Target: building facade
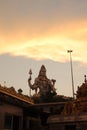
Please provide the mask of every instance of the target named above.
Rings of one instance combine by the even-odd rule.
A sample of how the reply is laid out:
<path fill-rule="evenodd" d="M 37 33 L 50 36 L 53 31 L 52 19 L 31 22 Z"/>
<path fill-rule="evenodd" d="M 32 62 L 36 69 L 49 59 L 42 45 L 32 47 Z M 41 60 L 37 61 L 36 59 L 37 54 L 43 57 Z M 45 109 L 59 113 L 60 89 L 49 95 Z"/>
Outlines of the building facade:
<path fill-rule="evenodd" d="M 29 97 L 24 95 L 19 92 L 17 93 L 13 87 L 9 88 L 8 88 L 4 86 L 4 87 L 0 85 L 0 130 L 23 130 L 24 128 L 24 126 L 27 130 L 27 126 L 29 129 L 29 125 L 28 127 L 27 123 L 25 127 L 24 124 L 24 117 L 25 117 L 24 113 L 25 109 L 29 107 L 29 106 L 33 104 L 33 102 Z M 26 118 L 27 116 L 27 118 L 31 116 L 27 115 Z"/>

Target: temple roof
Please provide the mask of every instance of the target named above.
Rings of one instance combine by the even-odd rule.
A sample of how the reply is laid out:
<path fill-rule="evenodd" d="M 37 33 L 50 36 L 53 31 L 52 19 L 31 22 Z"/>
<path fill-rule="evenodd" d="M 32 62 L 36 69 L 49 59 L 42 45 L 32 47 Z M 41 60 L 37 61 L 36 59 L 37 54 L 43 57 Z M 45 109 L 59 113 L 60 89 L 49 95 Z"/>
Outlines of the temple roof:
<path fill-rule="evenodd" d="M 1 95 L 6 95 L 11 98 L 13 98 L 19 100 L 19 102 L 24 102 L 29 104 L 33 104 L 33 100 L 31 100 L 31 98 L 26 95 L 21 94 L 16 92 L 14 88 L 13 87 L 9 88 L 5 87 L 7 86 L 1 86 L 0 84 L 0 95 L 3 94 Z"/>

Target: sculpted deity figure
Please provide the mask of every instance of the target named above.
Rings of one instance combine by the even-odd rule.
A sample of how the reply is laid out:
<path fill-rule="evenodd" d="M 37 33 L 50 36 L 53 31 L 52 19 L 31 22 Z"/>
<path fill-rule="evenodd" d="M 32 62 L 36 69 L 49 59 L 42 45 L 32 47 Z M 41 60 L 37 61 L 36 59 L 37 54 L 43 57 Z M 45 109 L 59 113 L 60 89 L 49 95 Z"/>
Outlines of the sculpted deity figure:
<path fill-rule="evenodd" d="M 40 70 L 39 73 L 38 77 L 36 78 L 35 79 L 35 80 L 33 84 L 31 82 L 31 74 L 28 80 L 29 87 L 33 90 L 35 90 L 36 94 L 37 92 L 37 88 L 39 90 L 38 95 L 43 96 L 48 95 L 46 94 L 56 93 L 56 90 L 54 86 L 56 81 L 57 80 L 51 79 L 53 80 L 48 79 L 46 75 L 46 69 L 44 65 L 42 65 Z"/>

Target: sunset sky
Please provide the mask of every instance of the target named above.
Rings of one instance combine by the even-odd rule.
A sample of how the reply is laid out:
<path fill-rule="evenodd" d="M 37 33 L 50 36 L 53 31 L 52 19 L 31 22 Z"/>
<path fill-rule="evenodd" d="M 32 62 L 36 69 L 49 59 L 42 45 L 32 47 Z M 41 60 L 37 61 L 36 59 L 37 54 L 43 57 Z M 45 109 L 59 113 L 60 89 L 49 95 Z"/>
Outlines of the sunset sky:
<path fill-rule="evenodd" d="M 8 87 L 14 86 L 16 90 L 22 88 L 24 94 L 29 94 L 29 88 L 27 82 L 29 69 L 31 68 L 33 73 L 32 76 L 32 83 L 34 82 L 34 78 L 38 76 L 38 73 L 42 64 L 44 64 L 47 70 L 47 77 L 50 79 L 56 79 L 56 83 L 55 87 L 57 88 L 57 93 L 60 95 L 72 96 L 72 90 L 71 77 L 70 68 L 69 53 L 67 53 L 68 48 L 74 51 L 72 53 L 73 69 L 75 93 L 77 89 L 77 86 L 81 85 L 84 81 L 84 75 L 87 74 L 87 0 L 0 0 L 0 76 L 0 82 L 3 86 L 6 81 L 5 85 Z"/>

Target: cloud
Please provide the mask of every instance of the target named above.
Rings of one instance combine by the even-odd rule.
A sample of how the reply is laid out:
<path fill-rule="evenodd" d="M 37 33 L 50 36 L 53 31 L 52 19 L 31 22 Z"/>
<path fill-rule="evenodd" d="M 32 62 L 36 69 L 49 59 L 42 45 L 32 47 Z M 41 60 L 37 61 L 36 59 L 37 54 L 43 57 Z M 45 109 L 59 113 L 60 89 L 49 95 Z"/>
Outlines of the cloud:
<path fill-rule="evenodd" d="M 87 33 L 87 23 L 85 19 L 84 21 L 80 21 L 78 24 L 78 21 L 74 21 L 67 23 L 65 22 L 64 24 L 60 23 L 59 25 L 55 24 L 52 25 L 54 26 L 49 26 L 48 29 L 43 31 L 43 28 L 36 27 L 35 31 L 32 27 L 34 34 L 32 37 L 31 32 L 27 32 L 27 25 L 25 29 L 25 31 L 22 27 L 17 30 L 17 27 L 13 33 L 9 32 L 7 36 L 5 33 L 1 34 L 0 41 L 0 46 L 1 46 L 0 50 L 0 54 L 8 53 L 15 56 L 19 56 L 21 55 L 30 58 L 37 59 L 35 60 L 50 59 L 56 61 L 64 62 L 68 60 L 69 59 L 66 52 L 69 48 L 70 49 L 74 50 L 73 55 L 73 60 L 77 61 L 86 62 L 87 62 L 85 55 L 87 55 L 87 51 L 86 53 L 87 47 L 86 43 L 87 41 L 86 35 Z M 30 37 L 27 36 L 29 35 Z"/>
<path fill-rule="evenodd" d="M 1 45 L 0 52 L 1 54 L 5 53 L 9 53 L 16 56 L 20 55 L 24 55 L 24 56 L 36 59 L 49 59 L 57 61 L 61 61 L 63 62 L 67 60 L 67 56 L 66 51 L 68 49 L 73 49 L 75 53 L 74 56 L 74 60 L 79 60 L 87 62 L 84 56 L 86 53 L 87 45 L 86 47 L 87 37 L 86 38 L 87 31 L 87 19 L 80 21 L 72 21 L 68 23 L 68 22 L 63 23 L 59 23 L 58 26 L 55 22 L 47 27 L 44 22 L 44 26 L 40 27 L 40 26 L 35 26 L 35 28 L 31 27 L 29 28 L 31 28 L 29 31 L 26 29 L 30 27 L 26 26 L 24 30 L 24 27 L 14 28 L 16 29 L 11 32 L 5 33 L 1 31 L 0 34 L 0 47 Z M 38 23 L 36 24 L 38 25 Z"/>
<path fill-rule="evenodd" d="M 75 0 L 45 0 L 24 0 L 8 0 L 10 1 L 1 0 L 0 3 L 0 50 L 0 54 L 8 53 L 15 56 L 19 56 L 21 55 L 29 58 L 33 58 L 37 60 L 46 59 L 50 59 L 56 61 L 64 62 L 68 60 L 68 57 L 66 52 L 68 48 L 74 50 L 73 55 L 73 60 L 77 61 L 86 62 L 87 64 L 87 59 L 85 58 L 87 48 L 86 41 L 87 43 L 87 19 L 86 17 L 87 13 L 86 4 L 87 6 L 87 1 Z"/>
<path fill-rule="evenodd" d="M 5 45 L 5 49 L 3 45 L 2 48 L 4 49 L 0 49 L 0 52 L 6 53 L 10 53 L 11 55 L 18 56 L 24 56 L 28 58 L 32 58 L 37 60 L 50 59 L 50 60 L 64 62 L 68 60 L 69 58 L 67 52 L 68 49 L 73 49 L 74 53 L 73 51 L 73 59 L 74 61 L 87 62 L 85 55 L 87 55 L 86 48 L 87 50 L 87 45 L 85 43 L 74 41 L 68 39 L 64 39 L 58 38 L 60 39 L 55 39 L 49 38 L 51 39 L 47 39 L 43 40 L 45 39 L 34 41 L 35 40 L 29 41 L 25 42 L 27 43 L 19 44 L 3 44 Z"/>

